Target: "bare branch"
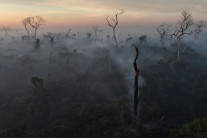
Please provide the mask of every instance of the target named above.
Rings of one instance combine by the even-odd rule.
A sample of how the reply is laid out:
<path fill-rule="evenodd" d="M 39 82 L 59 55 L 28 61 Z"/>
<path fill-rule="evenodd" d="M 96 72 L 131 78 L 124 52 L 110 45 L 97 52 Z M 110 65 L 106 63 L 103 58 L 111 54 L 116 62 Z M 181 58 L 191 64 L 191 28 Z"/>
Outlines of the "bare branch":
<path fill-rule="evenodd" d="M 36 17 L 29 17 L 29 22 L 28 20 L 29 25 L 35 29 L 35 38 L 36 36 L 36 32 L 41 25 L 45 25 L 46 24 L 46 20 L 39 16 L 34 16 Z"/>
<path fill-rule="evenodd" d="M 199 21 L 195 26 L 194 35 L 193 39 L 190 45 L 191 46 L 195 41 L 198 37 L 201 32 L 203 31 L 205 26 L 204 27 L 204 22 L 203 21 Z"/>
<path fill-rule="evenodd" d="M 189 30 L 188 29 L 194 24 L 192 16 L 189 12 L 185 11 L 184 11 L 180 14 L 182 15 L 180 20 L 178 22 L 178 27 L 176 27 L 175 31 L 172 35 L 178 38 L 179 38 L 184 35 L 186 34 L 190 35 L 194 32 L 193 31 L 187 32 L 185 32 Z"/>
<path fill-rule="evenodd" d="M 177 50 L 178 56 L 178 61 L 180 61 L 180 43 L 179 41 L 180 37 L 184 36 L 185 35 L 192 35 L 194 31 L 192 30 L 189 31 L 189 28 L 194 24 L 192 16 L 189 12 L 185 11 L 184 10 L 181 14 L 181 18 L 178 22 L 178 26 L 175 29 L 174 33 L 170 35 L 171 37 L 174 36 L 176 38 L 178 46 Z"/>
<path fill-rule="evenodd" d="M 115 27 L 111 25 L 108 19 L 110 17 L 107 17 L 106 20 L 109 26 L 113 28 Z"/>
<path fill-rule="evenodd" d="M 110 26 L 113 30 L 113 35 L 116 45 L 116 47 L 118 43 L 116 37 L 116 33 L 115 35 L 116 32 L 115 31 L 118 24 L 118 17 L 119 15 L 124 13 L 124 10 L 121 10 L 121 11 L 115 14 L 115 20 L 114 18 L 110 19 L 113 21 L 113 25 L 108 19 L 109 17 L 106 18 L 106 19 L 108 26 Z"/>

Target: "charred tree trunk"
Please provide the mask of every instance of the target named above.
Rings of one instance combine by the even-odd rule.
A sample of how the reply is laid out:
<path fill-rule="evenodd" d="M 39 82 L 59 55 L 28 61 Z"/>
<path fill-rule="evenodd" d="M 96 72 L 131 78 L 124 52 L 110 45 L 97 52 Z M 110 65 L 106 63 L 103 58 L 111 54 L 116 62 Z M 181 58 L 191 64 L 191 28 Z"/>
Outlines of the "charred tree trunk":
<path fill-rule="evenodd" d="M 135 74 L 134 89 L 134 118 L 136 121 L 138 110 L 139 96 L 138 89 L 138 83 L 139 73 L 139 69 L 137 67 L 136 61 L 137 61 L 139 54 L 138 48 L 136 47 L 135 46 L 136 52 L 136 56 L 133 63 L 134 67 Z"/>
<path fill-rule="evenodd" d="M 116 29 L 116 28 L 119 22 L 118 21 L 118 17 L 119 15 L 124 13 L 124 10 L 121 10 L 121 12 L 116 14 L 115 17 L 115 18 L 110 19 L 112 20 L 114 24 L 111 24 L 109 20 L 108 21 L 108 17 L 107 16 L 106 20 L 108 24 L 113 30 L 113 35 L 115 43 L 115 47 L 117 47 L 118 46 L 118 42 L 116 36 L 116 31 L 115 33 Z"/>

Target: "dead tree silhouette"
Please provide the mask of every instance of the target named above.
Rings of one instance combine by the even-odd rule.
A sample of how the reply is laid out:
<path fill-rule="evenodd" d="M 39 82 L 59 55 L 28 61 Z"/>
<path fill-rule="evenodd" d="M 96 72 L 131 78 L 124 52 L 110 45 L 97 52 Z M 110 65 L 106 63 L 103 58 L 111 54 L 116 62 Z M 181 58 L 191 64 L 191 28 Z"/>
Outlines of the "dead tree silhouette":
<path fill-rule="evenodd" d="M 156 30 L 159 36 L 159 40 L 162 44 L 162 45 L 164 52 L 164 59 L 166 63 L 167 61 L 167 50 L 165 45 L 165 41 L 169 36 L 169 29 L 167 24 L 163 24 L 159 26 Z"/>
<path fill-rule="evenodd" d="M 30 37 L 29 29 L 26 27 L 29 25 L 30 17 L 25 18 L 23 21 L 22 19 L 22 24 L 23 24 L 28 35 Z"/>
<path fill-rule="evenodd" d="M 139 82 L 139 77 L 140 71 L 138 67 L 137 68 L 137 63 L 136 63 L 138 59 L 139 55 L 139 51 L 137 47 L 135 47 L 136 52 L 136 56 L 133 63 L 135 73 L 134 88 L 134 125 L 136 125 L 136 121 L 138 120 L 139 121 L 138 124 L 141 120 L 140 118 L 140 114 L 139 110 L 140 111 L 138 108 L 140 107 L 138 106 L 140 103 L 140 101 L 143 94 L 142 92 L 140 93 L 139 94 L 139 89 L 138 84 L 139 84 L 138 80 Z"/>
<path fill-rule="evenodd" d="M 46 24 L 46 20 L 39 16 L 34 16 L 36 17 L 29 17 L 29 22 L 30 26 L 34 28 L 35 30 L 35 39 L 36 37 L 38 28 L 42 25 L 45 25 Z"/>
<path fill-rule="evenodd" d="M 98 35 L 98 32 L 102 32 L 104 30 L 101 30 L 99 26 L 95 25 L 97 26 L 92 26 L 93 28 L 93 30 L 95 34 L 95 43 L 96 43 Z"/>
<path fill-rule="evenodd" d="M 177 48 L 177 53 L 178 63 L 180 60 L 180 38 L 184 36 L 185 35 L 190 35 L 194 32 L 192 30 L 188 32 L 189 28 L 194 24 L 193 21 L 192 15 L 188 12 L 187 11 L 183 11 L 181 14 L 181 18 L 178 22 L 178 26 L 175 27 L 175 30 L 173 34 L 171 34 L 171 38 L 173 36 L 176 38 L 178 47 Z"/>
<path fill-rule="evenodd" d="M 108 26 L 110 26 L 112 28 L 113 32 L 113 36 L 115 43 L 115 47 L 117 47 L 118 43 L 116 36 L 116 28 L 119 22 L 118 21 L 118 17 L 119 15 L 124 13 L 124 10 L 119 11 L 121 12 L 115 14 L 115 20 L 114 18 L 110 19 L 113 21 L 113 24 L 110 22 L 108 18 L 109 18 L 109 15 L 106 19 L 106 20 L 108 24 Z"/>

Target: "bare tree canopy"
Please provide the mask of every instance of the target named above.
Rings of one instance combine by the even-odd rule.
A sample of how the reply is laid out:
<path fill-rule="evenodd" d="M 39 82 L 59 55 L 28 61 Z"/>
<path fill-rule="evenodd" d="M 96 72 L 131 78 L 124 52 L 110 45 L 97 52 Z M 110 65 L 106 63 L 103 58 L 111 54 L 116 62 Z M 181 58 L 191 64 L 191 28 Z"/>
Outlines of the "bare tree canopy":
<path fill-rule="evenodd" d="M 110 26 L 113 30 L 113 35 L 115 43 L 115 46 L 117 46 L 118 42 L 117 43 L 116 32 L 116 28 L 119 22 L 118 21 L 118 17 L 119 15 L 124 13 L 126 11 L 122 10 L 121 11 L 115 14 L 115 18 L 111 18 L 112 22 L 110 22 L 108 18 L 109 18 L 109 15 L 106 19 L 106 20 L 108 24 L 108 26 Z"/>
<path fill-rule="evenodd" d="M 180 14 L 182 15 L 180 20 L 178 21 L 178 25 L 175 30 L 173 34 L 172 35 L 177 37 L 178 38 L 179 38 L 184 35 L 189 34 L 187 35 L 191 35 L 193 32 L 192 30 L 188 32 L 187 32 L 192 25 L 194 24 L 193 19 L 191 13 L 187 12 L 188 11 L 184 11 Z"/>
<path fill-rule="evenodd" d="M 162 41 L 166 40 L 169 36 L 169 28 L 167 24 L 163 23 L 163 24 L 156 28 L 156 30 L 158 34 L 159 40 Z"/>
<path fill-rule="evenodd" d="M 39 16 L 34 16 L 36 17 L 30 17 L 29 23 L 31 26 L 32 27 L 36 29 L 40 28 L 39 27 L 39 26 L 47 24 L 46 23 L 45 19 L 43 19 L 43 18 Z"/>
<path fill-rule="evenodd" d="M 29 30 L 28 30 L 27 26 L 28 26 L 30 21 L 30 17 L 28 17 L 23 20 L 22 21 L 23 26 L 24 24 L 25 29 L 27 32 L 28 36 L 30 36 Z"/>
<path fill-rule="evenodd" d="M 37 32 L 38 28 L 42 25 L 45 25 L 46 24 L 46 20 L 43 18 L 39 16 L 34 16 L 36 17 L 29 17 L 25 18 L 22 22 L 25 27 L 26 30 L 28 34 L 28 36 L 30 36 L 29 31 L 27 27 L 29 25 L 33 28 L 35 29 L 35 39 L 36 37 Z"/>
<path fill-rule="evenodd" d="M 185 35 L 192 35 L 193 31 L 194 30 L 189 30 L 191 26 L 192 27 L 194 23 L 193 20 L 191 13 L 187 12 L 188 11 L 183 11 L 181 14 L 181 18 L 178 22 L 178 26 L 175 27 L 175 30 L 173 34 L 170 35 L 173 36 L 176 38 L 178 46 L 177 50 L 178 60 L 179 62 L 180 60 L 180 42 L 179 42 L 181 37 Z"/>
<path fill-rule="evenodd" d="M 113 18 L 110 19 L 113 21 L 113 24 L 108 20 L 109 16 L 106 18 L 107 22 L 110 27 L 115 28 L 118 24 L 118 17 L 119 15 L 124 13 L 125 11 L 122 9 L 121 11 L 115 14 L 115 19 Z"/>

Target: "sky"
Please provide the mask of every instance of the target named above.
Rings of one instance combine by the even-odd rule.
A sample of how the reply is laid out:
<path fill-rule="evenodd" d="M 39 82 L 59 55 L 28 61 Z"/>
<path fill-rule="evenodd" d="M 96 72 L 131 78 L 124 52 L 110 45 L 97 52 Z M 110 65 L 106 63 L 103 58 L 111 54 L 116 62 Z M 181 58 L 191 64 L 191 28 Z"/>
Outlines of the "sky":
<path fill-rule="evenodd" d="M 170 23 L 177 22 L 180 16 L 180 13 L 184 10 L 191 12 L 195 20 L 207 20 L 207 0 L 0 0 L 0 26 L 23 27 L 21 22 L 24 18 L 38 15 L 43 17 L 47 22 L 47 27 L 62 28 L 66 26 L 77 27 L 84 27 L 96 25 L 107 25 L 105 20 L 108 15 L 111 19 L 115 13 L 120 11 L 120 9 L 124 9 L 125 13 L 119 16 L 119 22 L 121 26 L 126 27 L 135 27 L 159 24 L 164 23 Z"/>

